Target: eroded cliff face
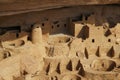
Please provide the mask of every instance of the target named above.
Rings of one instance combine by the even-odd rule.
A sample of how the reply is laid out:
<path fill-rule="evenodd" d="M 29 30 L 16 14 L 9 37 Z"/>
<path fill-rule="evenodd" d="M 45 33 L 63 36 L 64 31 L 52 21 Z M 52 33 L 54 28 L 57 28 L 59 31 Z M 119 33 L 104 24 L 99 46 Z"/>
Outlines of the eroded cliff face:
<path fill-rule="evenodd" d="M 16 14 L 29 12 L 36 11 L 44 10 L 49 9 L 64 7 L 74 6 L 85 5 L 98 5 L 113 4 L 120 4 L 120 0 L 61 0 L 63 1 L 59 0 L 18 0 L 20 1 L 16 0 L 0 0 L 0 14 L 1 16 L 6 15 L 11 15 Z"/>
<path fill-rule="evenodd" d="M 0 58 L 0 80 L 120 80 L 120 11 L 119 0 L 79 0 L 62 0 L 64 1 L 55 0 L 49 1 L 51 0 L 26 0 L 22 1 L 14 0 L 0 0 Z"/>

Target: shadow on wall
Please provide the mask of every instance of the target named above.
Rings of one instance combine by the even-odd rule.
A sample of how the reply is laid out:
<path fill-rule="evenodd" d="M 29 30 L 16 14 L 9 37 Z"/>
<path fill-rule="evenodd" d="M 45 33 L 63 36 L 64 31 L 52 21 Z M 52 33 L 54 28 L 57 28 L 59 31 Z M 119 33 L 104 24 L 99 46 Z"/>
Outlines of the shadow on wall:
<path fill-rule="evenodd" d="M 85 39 L 89 38 L 89 28 L 86 24 L 85 27 L 84 25 L 80 32 L 78 36 L 76 37 L 81 38 L 84 40 L 87 40 Z"/>
<path fill-rule="evenodd" d="M 108 16 L 107 21 L 109 24 L 109 28 L 112 28 L 116 26 L 118 22 L 119 24 L 120 22 L 120 15 L 118 16 L 113 17 L 109 17 Z"/>

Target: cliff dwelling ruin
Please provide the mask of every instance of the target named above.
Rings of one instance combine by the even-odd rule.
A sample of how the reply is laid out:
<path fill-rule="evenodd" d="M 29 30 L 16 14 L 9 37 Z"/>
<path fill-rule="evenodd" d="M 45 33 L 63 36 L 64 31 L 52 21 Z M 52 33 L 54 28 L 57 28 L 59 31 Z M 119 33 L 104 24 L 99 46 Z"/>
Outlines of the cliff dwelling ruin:
<path fill-rule="evenodd" d="M 64 1 L 58 0 L 23 0 L 19 1 L 15 0 L 0 0 L 0 80 L 120 80 L 120 0 L 62 0 Z"/>

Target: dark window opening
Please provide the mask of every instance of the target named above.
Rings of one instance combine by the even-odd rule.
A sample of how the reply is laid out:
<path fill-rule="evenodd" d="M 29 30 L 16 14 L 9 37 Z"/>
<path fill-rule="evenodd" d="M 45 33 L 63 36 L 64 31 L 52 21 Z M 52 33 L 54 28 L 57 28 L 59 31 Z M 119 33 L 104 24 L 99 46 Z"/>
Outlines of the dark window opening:
<path fill-rule="evenodd" d="M 42 23 L 42 27 L 43 26 L 46 24 Z"/>
<path fill-rule="evenodd" d="M 35 24 L 33 24 L 29 27 L 33 28 L 33 25 Z"/>
<path fill-rule="evenodd" d="M 19 33 L 16 33 L 16 38 L 19 38 Z"/>
<path fill-rule="evenodd" d="M 88 17 L 86 15 L 85 20 L 88 20 Z"/>
<path fill-rule="evenodd" d="M 108 39 L 108 42 L 111 42 L 111 39 Z"/>
<path fill-rule="evenodd" d="M 102 67 L 104 67 L 104 63 L 103 62 Z"/>
<path fill-rule="evenodd" d="M 52 76 L 51 79 L 52 80 L 54 80 Z"/>
<path fill-rule="evenodd" d="M 60 27 L 60 25 L 57 25 L 57 27 Z"/>
<path fill-rule="evenodd" d="M 29 36 L 28 35 L 27 40 L 31 40 Z"/>
<path fill-rule="evenodd" d="M 52 30 L 54 27 L 55 26 L 52 26 Z"/>
<path fill-rule="evenodd" d="M 65 25 L 64 23 L 64 27 L 67 27 L 66 23 Z"/>
<path fill-rule="evenodd" d="M 46 18 L 46 21 L 48 21 L 48 18 Z"/>
<path fill-rule="evenodd" d="M 10 44 L 10 46 L 15 46 L 15 44 Z"/>
<path fill-rule="evenodd" d="M 96 42 L 94 41 L 96 40 L 92 39 L 92 43 Z"/>
<path fill-rule="evenodd" d="M 88 17 L 92 14 L 85 14 L 85 20 L 88 20 Z"/>

